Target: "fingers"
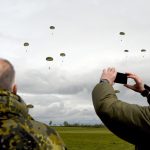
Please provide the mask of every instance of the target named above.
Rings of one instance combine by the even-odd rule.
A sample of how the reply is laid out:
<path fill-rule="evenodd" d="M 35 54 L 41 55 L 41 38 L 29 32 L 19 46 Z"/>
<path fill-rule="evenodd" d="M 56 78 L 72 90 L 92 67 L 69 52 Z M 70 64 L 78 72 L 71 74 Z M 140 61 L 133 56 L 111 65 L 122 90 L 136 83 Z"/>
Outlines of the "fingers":
<path fill-rule="evenodd" d="M 130 72 L 126 72 L 127 75 L 134 75 L 134 74 Z"/>
<path fill-rule="evenodd" d="M 103 72 L 101 76 L 101 79 L 107 79 L 112 86 L 116 77 L 116 75 L 117 73 L 115 68 L 114 67 L 110 67 L 106 69 L 103 69 Z"/>
<path fill-rule="evenodd" d="M 115 72 L 116 71 L 114 67 L 110 67 L 106 70 L 109 72 Z"/>
<path fill-rule="evenodd" d="M 141 78 L 139 77 L 135 74 L 131 73 L 126 73 L 129 75 L 126 77 L 133 79 L 135 82 L 135 84 L 131 85 L 124 85 L 124 86 L 137 92 L 142 92 L 144 89 L 144 84 Z"/>
<path fill-rule="evenodd" d="M 137 84 L 141 84 L 143 82 L 142 79 L 135 74 L 131 74 L 126 77 L 133 79 Z"/>
<path fill-rule="evenodd" d="M 112 67 L 110 67 L 106 69 L 103 69 L 103 73 L 105 74 L 110 73 L 115 73 L 116 71 L 116 69 Z"/>
<path fill-rule="evenodd" d="M 131 85 L 125 84 L 124 86 L 130 89 L 134 90 L 134 87 Z"/>
<path fill-rule="evenodd" d="M 126 72 L 128 78 L 134 78 L 136 75 L 132 73 L 128 72 Z"/>
<path fill-rule="evenodd" d="M 106 69 L 103 69 L 103 73 L 112 73 L 116 72 L 116 69 L 114 67 L 110 67 Z"/>
<path fill-rule="evenodd" d="M 103 69 L 103 73 L 106 73 L 106 69 Z"/>
<path fill-rule="evenodd" d="M 138 82 L 142 80 L 135 74 L 127 72 L 126 75 L 127 73 L 127 77 L 132 79 L 136 81 L 134 82 Z"/>
<path fill-rule="evenodd" d="M 128 78 L 133 78 L 131 79 L 137 78 L 135 79 L 140 78 L 135 74 L 127 72 L 126 75 L 127 73 Z"/>

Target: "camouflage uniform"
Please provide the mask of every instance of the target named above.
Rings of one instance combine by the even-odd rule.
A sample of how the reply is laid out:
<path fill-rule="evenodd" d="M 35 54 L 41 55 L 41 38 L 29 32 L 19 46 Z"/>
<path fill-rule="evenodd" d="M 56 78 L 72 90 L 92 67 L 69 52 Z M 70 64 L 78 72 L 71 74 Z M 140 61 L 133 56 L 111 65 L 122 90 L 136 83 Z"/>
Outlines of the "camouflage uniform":
<path fill-rule="evenodd" d="M 64 150 L 66 149 L 62 140 L 56 131 L 47 125 L 34 120 L 28 113 L 28 109 L 26 104 L 24 102 L 20 97 L 9 92 L 5 90 L 0 90 L 0 150 Z"/>

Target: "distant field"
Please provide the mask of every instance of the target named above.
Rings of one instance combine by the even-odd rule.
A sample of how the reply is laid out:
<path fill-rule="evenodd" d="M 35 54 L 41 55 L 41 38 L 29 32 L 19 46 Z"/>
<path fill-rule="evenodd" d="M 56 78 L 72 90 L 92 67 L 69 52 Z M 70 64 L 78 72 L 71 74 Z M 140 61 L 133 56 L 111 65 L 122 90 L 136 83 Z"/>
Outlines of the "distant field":
<path fill-rule="evenodd" d="M 134 150 L 134 146 L 122 140 L 114 135 L 109 131 L 105 128 L 95 128 L 77 127 L 55 127 L 55 128 L 59 133 L 67 146 L 68 150 Z"/>

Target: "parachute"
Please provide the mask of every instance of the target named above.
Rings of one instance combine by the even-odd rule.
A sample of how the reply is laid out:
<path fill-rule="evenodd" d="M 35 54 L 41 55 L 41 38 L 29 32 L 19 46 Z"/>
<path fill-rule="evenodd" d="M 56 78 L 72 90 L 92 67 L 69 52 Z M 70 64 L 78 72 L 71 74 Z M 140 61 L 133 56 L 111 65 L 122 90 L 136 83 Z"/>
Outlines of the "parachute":
<path fill-rule="evenodd" d="M 29 46 L 29 44 L 30 43 L 26 42 L 25 41 L 24 46 Z"/>
<path fill-rule="evenodd" d="M 31 104 L 29 104 L 28 103 L 27 108 L 33 108 L 35 107 Z"/>
<path fill-rule="evenodd" d="M 125 55 L 125 59 L 127 60 L 124 61 L 127 61 L 129 50 L 124 50 Z"/>
<path fill-rule="evenodd" d="M 125 34 L 125 32 L 121 32 L 119 33 L 121 37 L 120 37 L 121 39 L 121 43 L 123 41 L 122 37 L 123 38 L 122 36 L 126 35 Z"/>
<path fill-rule="evenodd" d="M 141 49 L 141 52 L 146 52 L 146 50 L 145 49 Z"/>
<path fill-rule="evenodd" d="M 61 57 L 65 57 L 67 55 L 64 53 L 60 53 L 60 55 Z"/>
<path fill-rule="evenodd" d="M 55 26 L 50 26 L 50 30 L 51 28 L 52 30 L 55 29 Z"/>
<path fill-rule="evenodd" d="M 49 61 L 53 61 L 53 57 L 46 57 L 46 60 Z"/>
<path fill-rule="evenodd" d="M 64 53 L 60 53 L 61 58 L 62 57 L 65 57 L 67 55 Z M 63 58 L 62 61 L 63 63 Z"/>
<path fill-rule="evenodd" d="M 46 61 L 53 61 L 53 57 L 46 57 Z M 50 65 L 49 68 L 50 70 Z"/>
<path fill-rule="evenodd" d="M 26 41 L 24 44 L 25 47 L 28 47 L 29 45 L 28 41 L 27 43 Z M 27 48 L 26 51 L 27 53 Z"/>
<path fill-rule="evenodd" d="M 53 30 L 55 29 L 55 26 L 50 26 L 50 29 Z M 53 35 L 53 31 L 51 34 Z"/>
<path fill-rule="evenodd" d="M 129 50 L 124 50 L 124 52 L 129 52 Z"/>
<path fill-rule="evenodd" d="M 146 51 L 145 49 L 141 49 L 142 54 L 143 52 L 147 52 Z M 144 58 L 144 53 L 143 56 Z"/>
<path fill-rule="evenodd" d="M 125 35 L 125 32 L 121 32 L 118 34 L 122 35 Z"/>
<path fill-rule="evenodd" d="M 120 93 L 120 91 L 119 90 L 115 90 L 115 93 Z"/>

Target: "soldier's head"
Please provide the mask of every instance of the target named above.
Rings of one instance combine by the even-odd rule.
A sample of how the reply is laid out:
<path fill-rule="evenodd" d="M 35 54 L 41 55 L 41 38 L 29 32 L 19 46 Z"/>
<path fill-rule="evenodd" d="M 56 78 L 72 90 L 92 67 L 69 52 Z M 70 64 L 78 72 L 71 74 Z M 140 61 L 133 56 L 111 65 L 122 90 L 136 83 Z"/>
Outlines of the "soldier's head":
<path fill-rule="evenodd" d="M 0 89 L 3 89 L 8 90 L 15 93 L 16 95 L 16 91 L 15 78 L 15 71 L 13 66 L 8 60 L 0 58 Z"/>

